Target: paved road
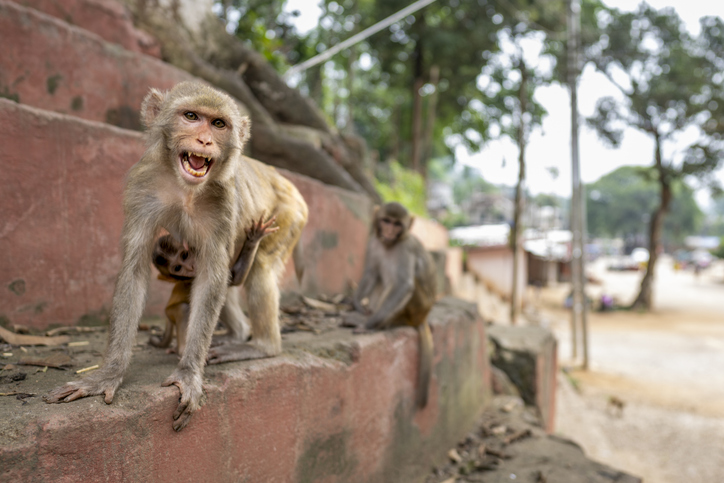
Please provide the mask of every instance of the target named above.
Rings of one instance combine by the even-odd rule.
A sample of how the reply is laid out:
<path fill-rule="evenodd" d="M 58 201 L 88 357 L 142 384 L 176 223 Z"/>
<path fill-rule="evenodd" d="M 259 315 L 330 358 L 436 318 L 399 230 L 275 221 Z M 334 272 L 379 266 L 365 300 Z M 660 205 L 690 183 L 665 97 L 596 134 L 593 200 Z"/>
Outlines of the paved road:
<path fill-rule="evenodd" d="M 674 272 L 670 258 L 664 258 L 658 270 L 654 295 L 655 310 L 648 314 L 620 312 L 590 314 L 590 351 L 591 369 L 588 373 L 574 372 L 570 378 L 563 377 L 560 384 L 557 430 L 580 442 L 592 457 L 645 477 L 646 481 L 655 483 L 724 482 L 724 264 L 719 264 L 697 276 L 687 271 Z M 562 366 L 570 362 L 569 316 L 557 306 L 569 289 L 561 287 L 541 293 L 544 317 L 559 338 L 559 354 Z M 642 274 L 634 272 L 608 272 L 605 259 L 591 265 L 591 273 L 604 283 L 591 289 L 595 294 L 604 291 L 617 297 L 624 304 L 635 296 Z M 623 400 L 626 405 L 622 416 L 618 416 L 608 404 L 611 395 Z M 571 381 L 580 387 L 579 393 L 570 386 Z"/>

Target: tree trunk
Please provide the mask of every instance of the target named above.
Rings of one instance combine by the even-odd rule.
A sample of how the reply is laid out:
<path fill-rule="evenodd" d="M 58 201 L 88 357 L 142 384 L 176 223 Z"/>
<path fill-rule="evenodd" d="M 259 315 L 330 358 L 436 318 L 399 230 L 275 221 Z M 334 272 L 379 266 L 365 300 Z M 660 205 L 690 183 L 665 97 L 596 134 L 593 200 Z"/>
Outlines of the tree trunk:
<path fill-rule="evenodd" d="M 511 247 L 513 254 L 513 268 L 511 294 L 510 319 L 513 325 L 517 324 L 520 313 L 520 294 L 518 288 L 519 281 L 520 251 L 520 236 L 522 232 L 521 222 L 523 209 L 522 202 L 525 179 L 525 159 L 526 133 L 525 114 L 527 111 L 527 76 L 526 67 L 521 57 L 519 61 L 519 66 L 521 74 L 521 80 L 519 94 L 519 103 L 520 111 L 518 131 L 519 165 L 519 174 L 515 194 L 513 227 L 511 233 Z"/>
<path fill-rule="evenodd" d="M 412 169 L 416 172 L 421 173 L 420 164 L 421 138 L 422 114 L 422 98 L 420 94 L 420 90 L 425 83 L 421 76 L 414 79 L 413 88 L 413 102 L 412 125 L 411 165 Z"/>
<path fill-rule="evenodd" d="M 422 99 L 420 91 L 424 84 L 424 74 L 423 43 L 422 39 L 424 34 L 423 30 L 425 19 L 424 12 L 420 12 L 418 20 L 415 26 L 418 33 L 415 45 L 414 56 L 414 78 L 412 88 L 413 103 L 412 122 L 411 168 L 416 172 L 421 173 L 420 165 L 420 161 L 422 146 Z"/>
<path fill-rule="evenodd" d="M 322 66 L 318 65 L 310 68 L 305 72 L 307 83 L 310 87 L 310 98 L 318 105 L 322 105 L 323 99 L 323 86 L 324 78 Z"/>
<path fill-rule="evenodd" d="M 430 83 L 435 87 L 435 91 L 429 96 L 428 100 L 426 122 L 425 132 L 423 141 L 424 145 L 423 154 L 421 160 L 421 164 L 422 174 L 425 180 L 427 180 L 427 169 L 428 163 L 432 156 L 434 130 L 434 126 L 436 118 L 436 107 L 438 96 L 437 88 L 439 83 L 439 67 L 435 65 L 430 68 Z"/>
<path fill-rule="evenodd" d="M 661 242 L 661 236 L 665 214 L 668 212 L 669 207 L 672 197 L 672 193 L 668 173 L 662 162 L 661 145 L 661 140 L 658 133 L 655 131 L 655 161 L 660 183 L 660 204 L 652 215 L 649 228 L 649 259 L 645 273 L 641 283 L 639 293 L 630 308 L 641 310 L 651 310 L 653 306 L 652 302 L 653 292 L 653 284 L 655 277 L 655 270 L 658 259 L 658 253 Z"/>
<path fill-rule="evenodd" d="M 354 134 L 355 130 L 354 125 L 354 121 L 352 101 L 354 89 L 354 64 L 356 61 L 356 47 L 351 47 L 348 61 L 347 78 L 347 103 L 346 101 L 347 117 L 344 132 L 347 134 Z"/>
<path fill-rule="evenodd" d="M 391 131 L 390 142 L 390 152 L 388 157 L 385 161 L 393 160 L 399 162 L 400 162 L 400 157 L 402 150 L 402 136 L 399 128 L 402 124 L 402 107 L 400 103 L 396 103 L 394 107 L 393 122 L 390 127 Z"/>

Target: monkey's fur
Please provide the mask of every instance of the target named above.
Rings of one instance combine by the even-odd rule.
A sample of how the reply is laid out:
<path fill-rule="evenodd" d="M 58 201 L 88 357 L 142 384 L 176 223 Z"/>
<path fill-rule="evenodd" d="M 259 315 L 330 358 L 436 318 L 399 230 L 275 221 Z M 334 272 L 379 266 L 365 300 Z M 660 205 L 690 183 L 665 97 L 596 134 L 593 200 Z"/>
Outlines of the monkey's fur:
<path fill-rule="evenodd" d="M 165 310 L 167 321 L 162 337 L 152 336 L 149 341 L 151 345 L 162 348 L 168 348 L 172 342 L 175 331 L 177 336 L 176 352 L 181 356 L 185 350 L 190 302 L 190 293 L 193 279 L 196 275 L 194 267 L 196 255 L 194 249 L 185 247 L 182 243 L 178 243 L 171 235 L 164 235 L 156 241 L 152 258 L 154 265 L 159 272 L 158 278 L 175 284 Z M 260 241 L 266 236 L 277 231 L 279 227 L 271 227 L 275 220 L 274 216 L 265 223 L 261 219 L 246 231 L 247 237 L 238 258 L 231 269 L 231 285 L 239 286 L 244 283 L 254 259 Z M 230 332 L 226 336 L 231 339 L 236 339 L 234 332 L 234 326 L 226 328 Z M 237 339 L 246 340 L 247 336 L 241 336 Z M 244 333 L 249 334 L 246 326 Z"/>
<path fill-rule="evenodd" d="M 417 238 L 409 233 L 414 219 L 400 203 L 388 203 L 375 211 L 371 233 L 367 248 L 364 272 L 354 296 L 354 307 L 359 312 L 370 314 L 364 325 L 366 330 L 383 329 L 403 325 L 417 327 L 419 338 L 419 369 L 416 401 L 419 408 L 426 406 L 432 369 L 433 341 L 427 317 L 436 299 L 436 275 L 433 260 Z M 362 304 L 365 298 L 369 299 L 368 308 Z"/>
<path fill-rule="evenodd" d="M 138 323 L 146 300 L 154 242 L 162 228 L 196 249 L 196 277 L 192 283 L 186 348 L 177 368 L 162 385 L 177 385 L 181 394 L 180 402 L 173 416 L 173 428 L 178 431 L 187 425 L 192 415 L 204 402 L 202 383 L 205 362 L 214 363 L 274 356 L 282 352 L 278 315 L 278 278 L 298 241 L 307 220 L 307 206 L 296 188 L 273 168 L 242 156 L 242 148 L 249 134 L 249 120 L 241 117 L 235 102 L 228 95 L 202 84 L 185 81 L 166 93 L 152 89 L 143 102 L 141 116 L 146 127 L 148 149 L 138 163 L 130 169 L 124 194 L 124 224 L 121 238 L 122 264 L 116 285 L 110 315 L 109 342 L 103 366 L 83 379 L 55 389 L 46 398 L 46 402 L 68 402 L 82 397 L 103 394 L 106 403 L 111 403 L 130 361 Z M 246 291 L 253 338 L 250 342 L 238 340 L 209 350 L 214 327 L 220 317 L 241 330 L 244 318 L 239 306 L 238 289 L 228 287 L 230 262 L 236 260 L 246 237 L 245 228 L 265 214 L 275 215 L 279 230 L 262 240 L 248 276 Z"/>

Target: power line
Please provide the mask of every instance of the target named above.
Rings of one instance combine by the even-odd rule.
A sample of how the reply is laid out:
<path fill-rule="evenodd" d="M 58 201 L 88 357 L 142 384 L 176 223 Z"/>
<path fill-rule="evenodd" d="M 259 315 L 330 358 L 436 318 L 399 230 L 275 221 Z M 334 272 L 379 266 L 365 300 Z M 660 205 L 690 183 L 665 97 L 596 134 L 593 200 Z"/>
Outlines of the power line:
<path fill-rule="evenodd" d="M 367 38 L 400 20 L 432 3 L 437 0 L 418 0 L 407 7 L 340 43 L 317 55 L 301 63 L 291 67 L 283 76 L 286 79 L 307 69 L 327 60 L 339 52 Z"/>

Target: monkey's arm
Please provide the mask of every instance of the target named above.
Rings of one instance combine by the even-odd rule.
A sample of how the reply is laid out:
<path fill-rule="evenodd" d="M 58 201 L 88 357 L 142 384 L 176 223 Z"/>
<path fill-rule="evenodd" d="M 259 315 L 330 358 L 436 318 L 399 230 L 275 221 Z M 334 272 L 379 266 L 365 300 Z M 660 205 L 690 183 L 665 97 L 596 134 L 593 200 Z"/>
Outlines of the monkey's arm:
<path fill-rule="evenodd" d="M 362 300 L 370 295 L 375 285 L 378 275 L 377 271 L 373 265 L 372 261 L 373 259 L 370 248 L 368 247 L 366 255 L 363 275 L 354 294 L 353 303 L 355 310 L 361 313 L 369 313 L 368 309 L 362 305 Z"/>
<path fill-rule="evenodd" d="M 411 298 L 415 289 L 414 278 L 414 258 L 405 253 L 403 257 L 402 253 L 398 258 L 397 275 L 396 280 L 377 310 L 368 320 L 366 324 L 366 329 L 386 328 L 405 307 Z"/>
<path fill-rule="evenodd" d="M 150 276 L 151 257 L 155 232 L 155 226 L 151 220 L 140 218 L 141 214 L 127 209 L 121 242 L 123 257 L 123 261 L 114 292 L 110 316 L 109 342 L 102 367 L 79 381 L 70 382 L 51 391 L 44 399 L 47 403 L 69 402 L 87 396 L 103 394 L 107 405 L 112 402 L 116 390 L 120 385 L 125 371 L 129 365 L 138 325 L 144 307 Z"/>
<path fill-rule="evenodd" d="M 236 261 L 231 269 L 231 285 L 236 286 L 242 285 L 245 281 L 255 257 L 260 241 L 266 236 L 277 231 L 280 228 L 271 226 L 275 221 L 277 217 L 273 217 L 265 223 L 262 222 L 263 215 L 258 223 L 254 223 L 251 228 L 247 231 L 247 238 Z"/>
<path fill-rule="evenodd" d="M 192 286 L 191 295 L 189 321 L 187 328 L 186 347 L 177 368 L 162 385 L 166 386 L 175 385 L 179 388 L 181 395 L 179 404 L 173 415 L 173 429 L 179 431 L 187 425 L 193 414 L 203 405 L 204 397 L 202 386 L 203 371 L 214 328 L 218 320 L 228 288 L 229 258 L 227 250 L 228 242 L 220 237 L 216 239 L 209 239 L 204 246 L 198 247 L 197 274 Z M 223 233 L 229 233 L 231 228 L 225 227 L 217 231 Z"/>

